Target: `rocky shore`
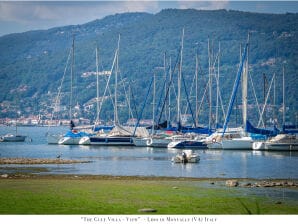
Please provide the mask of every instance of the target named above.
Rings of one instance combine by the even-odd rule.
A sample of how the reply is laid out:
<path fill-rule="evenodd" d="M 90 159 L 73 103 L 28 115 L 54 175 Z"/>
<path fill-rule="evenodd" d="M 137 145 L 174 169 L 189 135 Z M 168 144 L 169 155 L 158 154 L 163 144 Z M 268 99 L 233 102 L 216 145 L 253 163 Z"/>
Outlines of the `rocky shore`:
<path fill-rule="evenodd" d="M 0 158 L 0 165 L 7 164 L 25 164 L 29 165 L 38 164 L 64 164 L 81 163 L 87 163 L 91 161 L 73 160 L 58 159 L 34 158 Z"/>
<path fill-rule="evenodd" d="M 282 187 L 298 187 L 298 182 L 287 180 L 263 180 L 252 183 L 250 182 L 240 183 L 240 181 L 232 179 L 230 180 L 226 180 L 225 185 L 229 187 L 239 187 L 237 186 L 244 187 Z"/>

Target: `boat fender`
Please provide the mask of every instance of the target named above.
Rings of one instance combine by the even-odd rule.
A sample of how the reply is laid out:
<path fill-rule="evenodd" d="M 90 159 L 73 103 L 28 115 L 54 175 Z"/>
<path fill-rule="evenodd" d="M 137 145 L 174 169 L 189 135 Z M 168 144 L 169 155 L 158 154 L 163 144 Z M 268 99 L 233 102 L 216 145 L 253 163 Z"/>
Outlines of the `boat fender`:
<path fill-rule="evenodd" d="M 151 145 L 152 143 L 152 138 L 151 138 L 147 140 L 147 145 Z"/>

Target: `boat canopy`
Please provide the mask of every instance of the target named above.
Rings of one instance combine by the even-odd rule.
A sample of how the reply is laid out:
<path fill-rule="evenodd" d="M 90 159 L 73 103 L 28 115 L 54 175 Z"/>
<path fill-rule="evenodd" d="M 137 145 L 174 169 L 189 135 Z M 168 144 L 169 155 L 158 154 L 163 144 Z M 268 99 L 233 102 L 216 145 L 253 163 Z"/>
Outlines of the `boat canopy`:
<path fill-rule="evenodd" d="M 273 130 L 268 129 L 264 129 L 256 128 L 247 120 L 246 122 L 246 126 L 245 131 L 249 133 L 258 134 L 269 136 L 276 136 L 279 132 L 279 130 L 274 126 Z"/>
<path fill-rule="evenodd" d="M 109 135 L 118 136 L 133 136 L 133 135 L 135 128 L 136 127 L 129 126 L 125 126 L 115 125 L 115 126 L 111 131 L 109 134 Z M 149 134 L 148 130 L 144 127 L 137 127 L 135 132 L 135 136 L 138 137 L 148 137 L 149 135 Z"/>
<path fill-rule="evenodd" d="M 70 137 L 74 138 L 79 137 L 89 136 L 91 135 L 85 132 L 78 132 L 75 130 L 70 131 L 72 130 L 68 131 L 64 136 L 65 137 Z"/>

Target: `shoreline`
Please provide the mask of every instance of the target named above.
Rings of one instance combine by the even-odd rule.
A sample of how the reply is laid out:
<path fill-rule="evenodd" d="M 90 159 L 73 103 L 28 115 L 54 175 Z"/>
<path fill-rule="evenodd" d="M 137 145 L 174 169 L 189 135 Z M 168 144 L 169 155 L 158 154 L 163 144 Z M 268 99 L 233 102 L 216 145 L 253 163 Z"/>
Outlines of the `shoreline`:
<path fill-rule="evenodd" d="M 65 164 L 82 163 L 88 163 L 92 161 L 74 160 L 67 160 L 59 158 L 54 159 L 40 158 L 0 158 L 0 165 L 14 165 L 12 164 L 19 165 L 26 165 L 45 164 Z"/>
<path fill-rule="evenodd" d="M 246 178 L 228 178 L 214 177 L 210 178 L 206 177 L 178 177 L 156 176 L 136 176 L 102 175 L 76 174 L 45 174 L 23 173 L 2 173 L 0 170 L 0 179 L 37 179 L 70 180 L 95 180 L 128 181 L 166 181 L 197 182 L 209 182 L 210 185 L 215 185 L 216 182 L 220 182 L 225 183 L 225 186 L 230 187 L 244 187 L 248 188 L 259 187 L 286 187 L 294 189 L 298 189 L 298 179 L 276 179 L 270 178 L 266 179 Z"/>
<path fill-rule="evenodd" d="M 68 180 L 74 179 L 79 180 L 107 180 L 130 181 L 161 181 L 202 182 L 209 182 L 210 185 L 213 185 L 217 182 L 225 182 L 225 186 L 230 187 L 244 187 L 248 188 L 261 187 L 279 187 L 298 188 L 298 179 L 292 178 L 253 178 L 245 178 L 223 177 L 184 177 L 162 176 L 141 176 L 137 175 L 125 176 L 118 175 L 84 174 L 46 174 L 48 168 L 32 167 L 27 168 L 14 166 L 13 165 L 32 165 L 55 164 L 66 164 L 85 163 L 89 163 L 92 161 L 76 160 L 67 160 L 59 158 L 54 159 L 40 158 L 0 158 L 0 179 L 50 179 L 57 180 L 61 179 Z M 5 165 L 12 165 L 9 167 L 5 167 Z"/>

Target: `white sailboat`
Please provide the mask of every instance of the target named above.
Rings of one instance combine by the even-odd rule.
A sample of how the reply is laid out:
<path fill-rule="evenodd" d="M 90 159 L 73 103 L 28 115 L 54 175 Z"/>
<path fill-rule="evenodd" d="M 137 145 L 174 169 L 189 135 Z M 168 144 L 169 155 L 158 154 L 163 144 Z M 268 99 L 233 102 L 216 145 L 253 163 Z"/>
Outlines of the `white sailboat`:
<path fill-rule="evenodd" d="M 15 134 L 9 133 L 2 136 L 0 136 L 0 142 L 24 142 L 26 138 L 26 137 L 27 136 L 18 134 L 17 128 L 17 124 L 16 123 L 15 130 Z"/>
<path fill-rule="evenodd" d="M 252 146 L 253 150 L 257 150 L 280 151 L 287 151 L 298 150 L 298 138 L 297 133 L 295 134 L 282 133 L 265 141 L 258 141 L 254 142 Z M 283 69 L 283 118 L 283 125 L 285 125 L 285 109 L 286 111 L 285 104 L 285 81 L 284 66 Z"/>
<path fill-rule="evenodd" d="M 59 107 L 58 106 L 60 102 L 61 98 L 60 100 L 61 95 L 62 85 L 63 85 L 66 74 L 67 68 L 72 54 L 73 48 L 71 48 L 69 53 L 68 56 L 64 70 L 64 72 L 61 80 L 60 87 L 59 85 L 57 96 L 55 100 L 54 109 L 52 113 L 51 120 L 52 121 L 55 113 L 56 111 L 54 110 L 58 110 Z M 47 143 L 50 144 L 58 144 L 61 139 L 62 139 L 64 135 L 61 133 L 49 133 L 50 127 L 52 126 L 49 126 L 49 127 L 46 137 L 47 135 Z"/>
<path fill-rule="evenodd" d="M 10 133 L 8 133 L 2 136 L 0 136 L 0 142 L 24 142 L 27 136 L 19 134 L 18 131 L 17 125 L 17 121 L 16 120 L 15 128 L 15 132 L 14 134 Z"/>
<path fill-rule="evenodd" d="M 278 135 L 266 141 L 262 142 L 254 142 L 253 145 L 253 149 L 255 150 L 259 150 L 278 151 L 294 151 L 298 150 L 298 140 L 297 135 L 283 134 L 278 134 Z"/>
<path fill-rule="evenodd" d="M 247 134 L 244 129 L 245 126 L 246 128 L 247 114 L 247 97 L 248 63 L 248 56 L 249 40 L 249 36 L 248 34 L 248 38 L 244 52 L 241 59 L 240 64 L 235 82 L 230 100 L 228 111 L 225 121 L 222 136 L 221 145 L 222 149 L 252 149 L 252 145 L 253 141 L 251 137 L 247 136 Z M 243 126 L 242 131 L 239 132 L 240 136 L 235 138 L 228 139 L 224 137 L 231 112 L 232 108 L 236 95 L 236 91 L 238 87 L 240 81 L 240 77 L 243 72 L 242 79 L 242 110 Z M 244 65 L 245 62 L 245 67 Z"/>
<path fill-rule="evenodd" d="M 114 128 L 107 134 L 98 133 L 98 134 L 94 136 L 90 136 L 90 144 L 92 145 L 119 146 L 117 145 L 124 146 L 132 146 L 134 145 L 133 140 L 134 137 L 143 137 L 148 136 L 148 133 L 146 129 L 140 127 L 136 128 L 136 132 L 134 127 L 128 127 L 122 126 L 119 124 L 118 113 L 118 105 L 117 107 L 118 101 L 118 96 L 117 89 L 118 83 L 119 61 L 120 35 L 119 35 L 117 48 L 115 54 L 113 64 L 110 73 L 111 75 L 115 64 L 115 79 L 114 102 Z M 108 80 L 106 88 L 107 89 L 109 82 Z M 135 136 L 134 134 L 135 131 Z"/>

